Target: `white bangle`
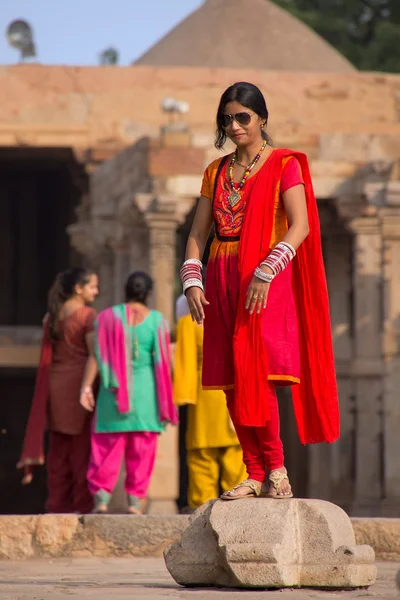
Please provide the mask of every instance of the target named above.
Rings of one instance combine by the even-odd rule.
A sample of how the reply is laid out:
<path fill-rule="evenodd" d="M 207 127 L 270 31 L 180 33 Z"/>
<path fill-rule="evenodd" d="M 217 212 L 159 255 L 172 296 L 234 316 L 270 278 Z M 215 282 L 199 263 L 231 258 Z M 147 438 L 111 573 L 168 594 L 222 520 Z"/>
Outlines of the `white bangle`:
<path fill-rule="evenodd" d="M 268 266 L 272 271 L 273 272 L 273 276 L 276 276 L 276 274 L 275 270 L 272 265 L 271 265 L 265 261 L 263 261 L 260 265 L 260 267 L 264 266 Z"/>
<path fill-rule="evenodd" d="M 203 269 L 203 265 L 201 261 L 197 259 L 188 259 L 183 263 L 182 267 L 183 266 L 191 264 L 199 266 L 202 270 Z"/>
<path fill-rule="evenodd" d="M 188 279 L 183 285 L 183 293 L 184 293 L 191 287 L 198 287 L 202 290 L 204 291 L 204 288 L 201 280 L 197 279 Z"/>
<path fill-rule="evenodd" d="M 286 246 L 289 250 L 291 254 L 291 259 L 293 259 L 296 255 L 296 251 L 294 247 L 288 243 L 283 241 L 279 243 L 284 247 Z"/>
<path fill-rule="evenodd" d="M 265 282 L 270 283 L 272 282 L 275 276 L 274 274 L 266 273 L 259 267 L 257 267 L 254 272 L 254 275 L 258 278 Z"/>

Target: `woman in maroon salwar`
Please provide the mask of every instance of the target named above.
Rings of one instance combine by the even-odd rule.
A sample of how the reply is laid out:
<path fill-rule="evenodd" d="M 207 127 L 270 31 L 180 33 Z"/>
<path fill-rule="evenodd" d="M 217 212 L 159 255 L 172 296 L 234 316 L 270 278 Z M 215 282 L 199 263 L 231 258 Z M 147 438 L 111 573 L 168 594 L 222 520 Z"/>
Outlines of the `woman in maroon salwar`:
<path fill-rule="evenodd" d="M 49 448 L 46 462 L 48 494 L 46 510 L 53 513 L 89 513 L 93 507 L 92 498 L 87 488 L 86 475 L 90 452 L 90 415 L 82 407 L 79 402 L 82 379 L 88 355 L 93 347 L 95 311 L 90 305 L 98 293 L 98 277 L 91 269 L 75 268 L 59 274 L 49 293 L 48 312 L 45 318 L 41 357 L 37 376 L 35 392 L 25 437 L 21 459 L 17 466 L 25 470 L 24 483 L 29 483 L 32 478 L 32 466 L 44 463 L 43 438 L 45 429 L 49 430 Z"/>

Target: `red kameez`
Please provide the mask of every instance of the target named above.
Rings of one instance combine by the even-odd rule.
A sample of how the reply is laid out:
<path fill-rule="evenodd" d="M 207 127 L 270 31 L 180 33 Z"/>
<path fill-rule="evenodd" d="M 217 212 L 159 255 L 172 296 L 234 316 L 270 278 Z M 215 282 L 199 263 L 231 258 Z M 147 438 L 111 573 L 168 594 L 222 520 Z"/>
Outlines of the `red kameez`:
<path fill-rule="evenodd" d="M 270 418 L 267 399 L 269 381 L 279 385 L 294 384 L 293 397 L 300 439 L 304 443 L 334 441 L 339 436 L 339 415 L 330 326 L 328 300 L 321 248 L 318 214 L 306 156 L 289 150 L 274 150 L 257 173 L 250 177 L 243 188 L 242 201 L 232 209 L 226 200 L 230 190 L 224 168 L 215 187 L 214 210 L 217 237 L 212 244 L 207 272 L 206 295 L 210 305 L 206 307 L 203 373 L 203 387 L 218 389 L 235 389 L 235 400 L 231 415 L 235 424 L 262 427 Z M 304 181 L 310 225 L 310 234 L 301 246 L 295 260 L 271 283 L 266 310 L 251 316 L 244 306 L 247 290 L 255 268 L 284 236 L 288 227 L 281 194 L 292 185 L 287 185 L 288 178 L 294 186 Z M 219 161 L 215 161 L 207 169 L 203 180 L 202 195 L 212 198 L 215 176 Z M 226 237 L 240 236 L 240 241 L 229 241 Z"/>

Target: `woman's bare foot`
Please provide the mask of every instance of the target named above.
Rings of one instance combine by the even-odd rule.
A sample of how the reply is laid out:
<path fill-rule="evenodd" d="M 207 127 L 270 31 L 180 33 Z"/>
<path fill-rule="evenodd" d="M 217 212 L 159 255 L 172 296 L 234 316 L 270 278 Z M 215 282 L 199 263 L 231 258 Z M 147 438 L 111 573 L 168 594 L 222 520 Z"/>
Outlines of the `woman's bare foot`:
<path fill-rule="evenodd" d="M 127 514 L 140 515 L 144 513 L 140 509 L 133 506 L 129 506 L 127 510 Z"/>
<path fill-rule="evenodd" d="M 259 495 L 261 490 L 262 483 L 256 480 L 252 479 L 247 479 L 236 486 L 232 489 L 225 492 L 219 497 L 222 499 L 237 499 L 247 497 L 254 497 Z"/>
<path fill-rule="evenodd" d="M 139 515 L 143 514 L 143 499 L 135 496 L 131 495 L 128 494 L 128 506 L 127 513 L 130 514 Z"/>
<path fill-rule="evenodd" d="M 293 497 L 291 485 L 287 476 L 287 471 L 285 467 L 282 467 L 269 472 L 268 477 L 268 490 L 269 496 L 289 497 Z M 282 478 L 281 474 L 286 475 L 286 477 Z"/>
<path fill-rule="evenodd" d="M 97 514 L 106 514 L 108 511 L 108 507 L 106 503 L 98 503 L 93 510 L 92 513 Z"/>

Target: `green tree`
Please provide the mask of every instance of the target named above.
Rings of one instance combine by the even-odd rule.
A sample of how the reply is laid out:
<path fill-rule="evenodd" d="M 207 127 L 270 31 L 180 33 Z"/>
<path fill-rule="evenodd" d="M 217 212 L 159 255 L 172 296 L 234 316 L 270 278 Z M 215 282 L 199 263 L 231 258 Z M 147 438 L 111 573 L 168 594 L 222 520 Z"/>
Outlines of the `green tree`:
<path fill-rule="evenodd" d="M 312 28 L 352 62 L 358 69 L 392 72 L 400 72 L 400 0 L 272 0 L 277 4 L 290 12 Z"/>
<path fill-rule="evenodd" d="M 99 59 L 100 65 L 104 65 L 113 66 L 117 65 L 119 61 L 119 54 L 118 50 L 112 47 L 105 49 L 101 54 L 100 52 Z"/>

